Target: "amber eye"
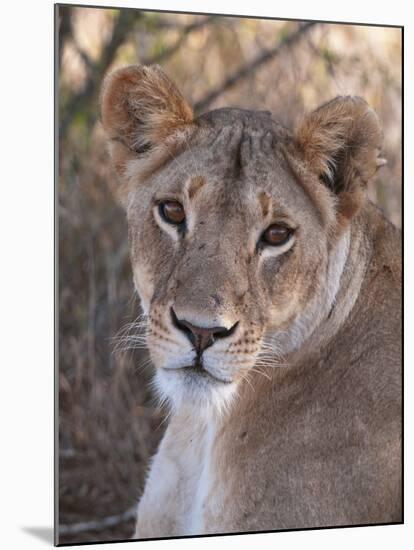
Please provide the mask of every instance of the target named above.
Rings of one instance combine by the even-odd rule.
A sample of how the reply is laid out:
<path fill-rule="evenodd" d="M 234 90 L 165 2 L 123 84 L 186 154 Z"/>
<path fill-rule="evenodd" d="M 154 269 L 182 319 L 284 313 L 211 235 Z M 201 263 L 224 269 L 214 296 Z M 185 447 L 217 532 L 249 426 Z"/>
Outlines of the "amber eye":
<path fill-rule="evenodd" d="M 283 225 L 275 224 L 269 226 L 263 234 L 261 239 L 265 244 L 273 246 L 279 246 L 284 244 L 288 241 L 292 234 L 293 230 Z"/>
<path fill-rule="evenodd" d="M 185 220 L 185 212 L 183 206 L 179 202 L 175 201 L 166 201 L 159 204 L 159 211 L 162 218 L 167 222 L 174 225 L 181 225 Z"/>

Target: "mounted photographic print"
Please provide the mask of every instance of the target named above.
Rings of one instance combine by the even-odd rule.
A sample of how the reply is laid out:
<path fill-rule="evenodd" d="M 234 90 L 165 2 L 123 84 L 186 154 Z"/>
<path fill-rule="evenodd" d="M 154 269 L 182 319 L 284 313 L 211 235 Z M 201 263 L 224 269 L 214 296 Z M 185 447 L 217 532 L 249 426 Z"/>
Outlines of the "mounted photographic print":
<path fill-rule="evenodd" d="M 56 5 L 56 225 L 57 229 L 56 494 L 55 540 L 58 545 L 402 523 L 402 354 L 401 349 L 402 27 L 137 10 L 63 5 Z"/>

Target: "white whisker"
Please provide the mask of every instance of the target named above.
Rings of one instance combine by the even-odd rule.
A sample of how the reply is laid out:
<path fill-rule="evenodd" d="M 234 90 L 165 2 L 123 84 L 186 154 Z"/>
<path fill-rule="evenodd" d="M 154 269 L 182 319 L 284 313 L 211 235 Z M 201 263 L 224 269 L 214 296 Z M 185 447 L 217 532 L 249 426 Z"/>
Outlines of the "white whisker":
<path fill-rule="evenodd" d="M 141 314 L 133 321 L 128 323 L 122 327 L 114 337 L 110 338 L 110 340 L 113 345 L 113 349 L 112 353 L 126 352 L 126 351 L 134 349 L 146 349 L 146 343 L 148 327 L 148 319 L 145 314 Z"/>
<path fill-rule="evenodd" d="M 259 374 L 263 376 L 269 380 L 271 380 L 271 377 L 266 373 L 258 369 L 252 368 L 250 371 L 250 372 Z"/>

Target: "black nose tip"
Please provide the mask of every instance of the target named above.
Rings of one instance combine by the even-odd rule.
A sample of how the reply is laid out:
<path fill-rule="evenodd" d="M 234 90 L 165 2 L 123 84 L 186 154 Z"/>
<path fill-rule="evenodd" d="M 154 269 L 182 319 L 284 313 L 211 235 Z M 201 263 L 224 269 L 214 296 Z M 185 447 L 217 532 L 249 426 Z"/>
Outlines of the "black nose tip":
<path fill-rule="evenodd" d="M 173 323 L 178 329 L 185 333 L 196 350 L 199 355 L 210 346 L 218 339 L 230 336 L 236 328 L 238 324 L 238 321 L 229 329 L 222 327 L 205 328 L 196 326 L 184 319 L 178 319 L 172 307 L 171 309 L 171 315 Z"/>

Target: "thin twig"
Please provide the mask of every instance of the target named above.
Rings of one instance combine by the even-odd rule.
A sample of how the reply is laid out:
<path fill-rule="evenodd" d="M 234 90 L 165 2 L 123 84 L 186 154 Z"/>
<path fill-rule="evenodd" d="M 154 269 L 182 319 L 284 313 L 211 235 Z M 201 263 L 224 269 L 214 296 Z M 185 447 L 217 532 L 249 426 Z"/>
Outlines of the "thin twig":
<path fill-rule="evenodd" d="M 156 55 L 145 59 L 141 63 L 145 65 L 150 65 L 155 63 L 159 63 L 163 61 L 173 55 L 182 45 L 191 33 L 200 29 L 212 23 L 217 18 L 213 15 L 212 17 L 204 18 L 203 19 L 190 24 L 181 29 L 180 30 L 180 35 L 176 42 L 168 48 Z"/>
<path fill-rule="evenodd" d="M 95 97 L 97 86 L 100 85 L 102 79 L 107 68 L 113 60 L 119 47 L 125 40 L 134 23 L 143 16 L 139 13 L 131 17 L 129 10 L 121 11 L 114 25 L 113 33 L 111 38 L 104 48 L 100 61 L 92 66 L 88 79 L 82 91 L 72 97 L 64 108 L 65 113 L 60 123 L 60 135 L 64 136 L 75 114 L 84 107 L 91 99 Z"/>
<path fill-rule="evenodd" d="M 221 95 L 240 81 L 253 73 L 258 69 L 279 55 L 282 51 L 296 42 L 317 23 L 314 22 L 307 22 L 299 27 L 295 32 L 284 38 L 273 47 L 260 53 L 256 58 L 242 66 L 233 74 L 226 79 L 222 84 L 208 93 L 200 100 L 195 104 L 194 109 L 197 112 L 203 111 L 215 100 Z"/>
<path fill-rule="evenodd" d="M 137 510 L 137 506 L 135 505 L 121 514 L 109 516 L 96 520 L 82 522 L 71 524 L 59 524 L 59 535 L 61 536 L 79 533 L 89 531 L 100 531 L 128 521 L 136 517 Z"/>
<path fill-rule="evenodd" d="M 63 46 L 68 36 L 70 36 L 72 32 L 71 17 L 71 12 L 67 7 L 63 6 L 59 6 L 59 16 L 58 39 L 58 45 L 59 65 L 61 65 L 63 49 Z"/>

